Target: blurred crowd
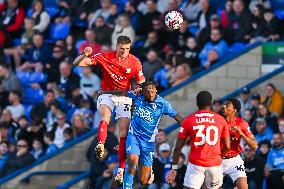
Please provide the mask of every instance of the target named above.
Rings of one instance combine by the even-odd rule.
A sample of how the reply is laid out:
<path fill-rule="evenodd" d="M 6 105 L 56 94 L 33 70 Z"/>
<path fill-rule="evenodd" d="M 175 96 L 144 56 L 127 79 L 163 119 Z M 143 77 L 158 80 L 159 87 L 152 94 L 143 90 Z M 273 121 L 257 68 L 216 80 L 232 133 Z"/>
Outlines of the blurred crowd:
<path fill-rule="evenodd" d="M 200 71 L 206 69 L 229 53 L 237 52 L 251 43 L 283 40 L 283 20 L 272 7 L 269 0 L 229 0 L 225 2 L 225 6 L 217 6 L 217 1 L 201 0 L 120 0 L 27 0 L 23 1 L 15 0 L 0 0 L 0 151 L 0 178 L 18 169 L 29 165 L 44 155 L 52 153 L 74 139 L 97 127 L 100 119 L 96 110 L 96 100 L 97 94 L 100 89 L 101 71 L 97 66 L 81 68 L 72 68 L 72 61 L 88 46 L 92 46 L 94 54 L 114 49 L 116 38 L 120 35 L 128 35 L 132 41 L 132 52 L 141 60 L 144 74 L 147 80 L 155 80 L 159 85 L 159 91 L 178 85 Z M 280 99 L 280 94 L 272 84 L 271 91 L 264 100 L 260 99 L 261 104 L 254 104 L 255 99 L 260 96 L 248 95 L 249 101 L 245 100 L 242 115 L 251 124 L 252 130 L 256 135 L 259 142 L 268 141 L 270 149 L 270 141 L 276 132 L 284 133 L 283 120 L 279 119 L 282 114 L 282 106 L 275 99 Z M 157 148 L 154 166 L 157 176 L 152 188 L 165 187 L 165 175 L 169 167 L 171 156 L 169 145 L 165 143 Z M 164 15 L 171 10 L 179 10 L 185 18 L 179 30 L 169 30 L 164 24 Z M 110 155 L 107 163 L 101 162 L 103 170 L 96 175 L 103 177 L 98 181 L 99 185 L 104 185 L 104 176 L 110 177 L 116 157 Z M 180 159 L 180 166 L 186 161 L 186 155 Z M 112 144 L 116 144 L 117 140 L 114 135 Z M 165 135 L 159 144 L 166 142 Z M 177 178 L 182 179 L 183 169 Z M 112 153 L 114 145 L 107 148 Z M 277 98 L 273 96 L 275 91 L 279 94 Z M 89 159 L 92 163 L 94 157 L 90 155 Z M 215 101 L 214 106 L 218 107 L 219 102 Z M 111 126 L 109 132 L 113 132 Z M 89 154 L 93 154 L 91 148 Z M 161 163 L 165 165 L 163 169 Z"/>

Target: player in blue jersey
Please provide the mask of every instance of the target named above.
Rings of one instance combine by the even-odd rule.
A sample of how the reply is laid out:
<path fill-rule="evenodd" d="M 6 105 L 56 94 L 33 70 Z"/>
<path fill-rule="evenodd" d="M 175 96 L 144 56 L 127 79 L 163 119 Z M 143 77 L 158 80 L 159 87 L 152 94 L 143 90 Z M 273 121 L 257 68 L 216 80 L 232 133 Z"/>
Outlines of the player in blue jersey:
<path fill-rule="evenodd" d="M 123 189 L 132 189 L 133 181 L 134 176 L 138 165 L 139 175 L 139 180 L 142 185 L 149 184 L 154 179 L 152 178 L 150 182 L 151 175 L 153 178 L 153 174 L 151 173 L 154 153 L 155 143 L 155 137 L 158 131 L 158 125 L 163 115 L 168 115 L 174 118 L 177 122 L 181 123 L 184 119 L 173 108 L 169 102 L 158 95 L 157 94 L 156 83 L 148 81 L 140 85 L 141 89 L 141 94 L 136 95 L 132 92 L 128 92 L 128 96 L 134 100 L 135 107 L 131 121 L 126 142 L 126 150 L 128 166 L 128 169 L 125 174 L 124 179 Z"/>

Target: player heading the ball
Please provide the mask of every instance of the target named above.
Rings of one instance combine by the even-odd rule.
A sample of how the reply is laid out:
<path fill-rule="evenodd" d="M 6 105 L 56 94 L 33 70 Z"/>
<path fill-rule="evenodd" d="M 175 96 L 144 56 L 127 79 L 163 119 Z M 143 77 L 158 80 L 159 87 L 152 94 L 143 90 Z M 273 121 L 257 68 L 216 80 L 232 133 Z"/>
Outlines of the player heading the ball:
<path fill-rule="evenodd" d="M 99 64 L 101 67 L 103 72 L 102 77 L 102 86 L 97 102 L 97 108 L 101 117 L 98 129 L 98 143 L 96 147 L 97 158 L 102 159 L 104 155 L 104 145 L 107 135 L 107 127 L 110 121 L 112 111 L 115 110 L 116 116 L 116 120 L 117 118 L 120 131 L 120 141 L 118 153 L 119 165 L 118 173 L 115 179 L 118 183 L 123 183 L 123 175 L 126 159 L 126 152 L 125 143 L 130 121 L 132 100 L 132 99 L 126 96 L 131 87 L 131 81 L 134 76 L 138 84 L 144 83 L 145 79 L 142 70 L 142 66 L 140 61 L 134 55 L 130 54 L 131 41 L 129 37 L 125 36 L 118 36 L 117 41 L 116 50 L 92 55 L 92 47 L 86 47 L 83 54 L 78 56 L 72 64 L 76 66 L 89 66 Z"/>

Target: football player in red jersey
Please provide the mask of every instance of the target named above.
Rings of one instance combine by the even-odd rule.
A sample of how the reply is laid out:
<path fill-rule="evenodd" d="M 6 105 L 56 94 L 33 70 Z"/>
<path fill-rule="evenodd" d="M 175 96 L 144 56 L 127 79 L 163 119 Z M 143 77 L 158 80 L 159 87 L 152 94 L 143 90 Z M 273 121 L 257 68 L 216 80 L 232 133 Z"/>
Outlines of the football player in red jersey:
<path fill-rule="evenodd" d="M 229 129 L 225 119 L 220 115 L 210 111 L 212 100 L 212 95 L 207 91 L 200 91 L 196 97 L 198 111 L 187 117 L 183 122 L 180 129 L 174 152 L 173 159 L 172 171 L 168 174 L 167 179 L 168 183 L 173 183 L 175 179 L 177 172 L 176 170 L 181 150 L 187 138 L 190 137 L 191 149 L 189 155 L 189 161 L 184 180 L 184 189 L 200 189 L 205 180 L 205 186 L 211 189 L 221 188 L 223 179 L 222 160 L 222 156 L 228 152 L 230 148 L 229 133 Z M 221 143 L 224 147 L 222 152 L 221 150 Z"/>
<path fill-rule="evenodd" d="M 229 175 L 233 181 L 236 185 L 238 189 L 248 189 L 247 179 L 245 171 L 244 163 L 240 155 L 242 148 L 240 144 L 240 140 L 243 139 L 247 143 L 249 147 L 256 151 L 258 147 L 258 143 L 251 132 L 249 126 L 247 122 L 237 116 L 237 115 L 241 108 L 241 104 L 239 100 L 235 98 L 228 98 L 224 103 L 222 107 L 221 113 L 225 118 L 227 122 L 229 128 L 230 134 L 230 151 L 224 155 L 222 160 L 223 168 L 224 175 Z"/>
<path fill-rule="evenodd" d="M 118 119 L 118 123 L 120 130 L 120 141 L 118 153 L 119 165 L 117 176 L 115 178 L 116 182 L 121 183 L 123 182 L 123 175 L 126 159 L 126 146 L 125 142 L 129 126 L 131 114 L 130 109 L 131 111 L 132 99 L 126 96 L 131 87 L 131 81 L 134 76 L 138 84 L 144 83 L 145 79 L 142 71 L 142 67 L 141 63 L 134 55 L 130 54 L 131 41 L 129 37 L 125 36 L 119 36 L 117 39 L 116 51 L 113 51 L 92 55 L 92 48 L 86 47 L 83 54 L 78 56 L 72 64 L 76 66 L 89 66 L 99 64 L 103 70 L 102 81 L 102 87 L 98 97 L 97 106 L 101 119 L 98 129 L 98 143 L 96 147 L 97 158 L 102 159 L 104 154 L 104 145 L 107 135 L 107 125 L 109 124 L 112 111 L 115 109 L 116 113 L 116 119 Z"/>

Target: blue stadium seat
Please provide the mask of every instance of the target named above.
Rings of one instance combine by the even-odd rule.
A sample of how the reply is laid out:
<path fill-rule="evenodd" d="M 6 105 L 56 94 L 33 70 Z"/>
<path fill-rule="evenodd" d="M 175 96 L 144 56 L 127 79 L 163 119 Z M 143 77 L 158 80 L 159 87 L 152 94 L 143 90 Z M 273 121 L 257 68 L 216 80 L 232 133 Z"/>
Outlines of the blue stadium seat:
<path fill-rule="evenodd" d="M 46 7 L 45 9 L 48 14 L 49 14 L 51 18 L 55 16 L 58 12 L 59 11 L 57 7 Z"/>
<path fill-rule="evenodd" d="M 21 43 L 21 39 L 20 38 L 17 38 L 13 39 L 13 45 L 15 46 L 19 46 Z"/>
<path fill-rule="evenodd" d="M 279 10 L 281 9 L 274 11 L 275 16 L 280 20 L 284 19 L 284 10 Z"/>
<path fill-rule="evenodd" d="M 283 10 L 284 8 L 284 0 L 270 0 L 271 6 L 272 4 L 272 9 L 275 10 Z"/>
<path fill-rule="evenodd" d="M 84 39 L 80 39 L 82 40 L 78 40 L 75 45 L 76 49 L 79 51 L 80 46 L 85 42 L 87 41 Z"/>
<path fill-rule="evenodd" d="M 29 80 L 30 74 L 28 72 L 24 72 L 18 71 L 17 70 L 16 75 L 22 83 L 22 84 L 24 87 L 29 86 L 30 86 L 30 84 Z"/>
<path fill-rule="evenodd" d="M 123 12 L 125 5 L 127 1 L 128 0 L 112 0 L 112 3 L 117 5 L 118 13 L 119 13 Z"/>
<path fill-rule="evenodd" d="M 41 89 L 25 88 L 24 87 L 24 92 L 23 103 L 26 104 L 33 104 L 38 103 L 43 101 L 44 95 L 44 91 Z"/>
<path fill-rule="evenodd" d="M 53 24 L 51 25 L 50 34 L 51 38 L 56 40 L 60 39 L 64 39 L 69 35 L 70 31 L 70 25 L 65 23 L 60 23 L 62 24 Z"/>
<path fill-rule="evenodd" d="M 57 7 L 57 0 L 44 0 L 43 3 L 44 1 L 44 6 L 47 7 Z"/>
<path fill-rule="evenodd" d="M 245 47 L 245 44 L 240 42 L 236 42 L 238 43 L 235 43 L 230 46 L 228 51 L 231 52 L 235 52 L 240 50 Z"/>
<path fill-rule="evenodd" d="M 28 121 L 31 121 L 30 114 L 31 110 L 33 106 L 32 104 L 23 104 L 27 118 L 28 118 Z"/>
<path fill-rule="evenodd" d="M 32 83 L 42 83 L 46 81 L 47 77 L 45 74 L 36 72 L 34 72 L 30 74 L 29 82 Z"/>
<path fill-rule="evenodd" d="M 198 32 L 199 28 L 198 26 L 189 26 L 188 29 L 188 31 L 192 33 L 193 35 L 197 35 L 195 34 Z"/>
<path fill-rule="evenodd" d="M 225 7 L 226 0 L 210 0 L 210 3 L 216 10 L 221 9 L 223 10 Z"/>

